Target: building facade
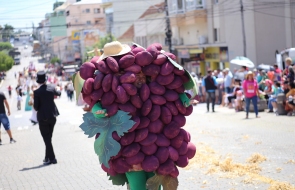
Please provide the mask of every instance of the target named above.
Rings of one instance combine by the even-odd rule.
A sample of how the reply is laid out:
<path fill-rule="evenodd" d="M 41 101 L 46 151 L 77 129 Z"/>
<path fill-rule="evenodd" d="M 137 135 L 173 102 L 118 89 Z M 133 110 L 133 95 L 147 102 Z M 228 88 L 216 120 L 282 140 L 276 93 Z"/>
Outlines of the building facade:
<path fill-rule="evenodd" d="M 125 43 L 132 44 L 130 43 L 134 41 L 134 34 L 131 34 L 135 31 L 132 31 L 132 27 L 134 27 L 134 22 L 137 21 L 150 6 L 162 3 L 165 0 L 152 0 L 148 1 L 128 0 L 102 0 L 103 6 L 105 9 L 107 13 L 107 21 L 106 25 L 109 26 L 109 31 L 111 31 L 114 36 L 123 43 Z"/>
<path fill-rule="evenodd" d="M 244 51 L 240 3 L 240 1 L 212 0 L 168 0 L 168 4 L 173 34 L 172 41 L 173 46 L 177 51 L 179 60 L 188 70 L 204 74 L 208 68 L 215 69 L 223 69 L 227 67 L 238 68 L 237 66 L 228 64 L 230 60 L 237 56 L 244 56 Z M 257 65 L 262 63 L 267 64 L 275 64 L 275 51 L 295 46 L 295 28 L 294 15 L 294 10 L 291 5 L 295 0 L 283 0 L 275 5 L 268 0 L 258 2 L 252 1 L 245 2 L 244 9 L 244 19 L 246 42 L 246 56 L 252 60 Z"/>
<path fill-rule="evenodd" d="M 84 0 L 67 6 L 66 11 L 67 32 L 67 36 L 70 37 L 68 47 L 68 54 L 73 54 L 76 60 L 79 51 L 82 57 L 86 54 L 87 50 L 93 49 L 94 45 L 99 42 L 100 38 L 105 36 L 106 30 L 106 25 L 105 18 L 104 9 L 101 5 L 100 1 L 94 0 Z"/>

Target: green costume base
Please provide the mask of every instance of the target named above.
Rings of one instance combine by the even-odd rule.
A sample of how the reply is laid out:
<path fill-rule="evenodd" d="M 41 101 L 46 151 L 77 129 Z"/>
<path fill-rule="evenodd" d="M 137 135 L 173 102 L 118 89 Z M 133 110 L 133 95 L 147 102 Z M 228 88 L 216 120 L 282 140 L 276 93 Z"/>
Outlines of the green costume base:
<path fill-rule="evenodd" d="M 126 175 L 129 184 L 130 190 L 146 190 L 146 182 L 147 180 L 155 175 L 154 172 L 137 171 L 133 171 L 131 172 L 127 172 Z M 161 190 L 161 188 L 159 185 L 159 190 Z"/>

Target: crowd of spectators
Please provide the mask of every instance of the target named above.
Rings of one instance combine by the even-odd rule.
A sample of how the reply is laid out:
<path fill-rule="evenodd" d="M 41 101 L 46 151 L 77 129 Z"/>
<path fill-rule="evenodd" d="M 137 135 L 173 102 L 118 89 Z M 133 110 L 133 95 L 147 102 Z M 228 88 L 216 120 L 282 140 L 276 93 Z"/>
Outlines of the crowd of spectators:
<path fill-rule="evenodd" d="M 264 102 L 267 106 L 267 112 L 282 115 L 286 114 L 289 116 L 295 115 L 295 64 L 292 64 L 292 59 L 290 58 L 285 59 L 286 68 L 282 70 L 276 65 L 268 69 L 256 68 L 251 71 L 246 67 L 242 66 L 239 70 L 234 70 L 233 73 L 227 68 L 222 71 L 219 70 L 213 71 L 209 69 L 206 76 L 203 77 L 199 76 L 199 90 L 198 101 L 207 103 L 207 110 L 209 113 L 209 104 L 212 103 L 212 110 L 214 113 L 214 105 L 219 104 L 223 107 L 234 108 L 236 112 L 242 111 L 246 110 L 246 119 L 248 117 L 250 102 L 252 102 L 254 111 L 257 118 L 259 108 L 257 107 L 259 102 Z M 283 101 L 278 102 L 279 95 Z M 284 109 L 278 109 L 283 106 Z"/>

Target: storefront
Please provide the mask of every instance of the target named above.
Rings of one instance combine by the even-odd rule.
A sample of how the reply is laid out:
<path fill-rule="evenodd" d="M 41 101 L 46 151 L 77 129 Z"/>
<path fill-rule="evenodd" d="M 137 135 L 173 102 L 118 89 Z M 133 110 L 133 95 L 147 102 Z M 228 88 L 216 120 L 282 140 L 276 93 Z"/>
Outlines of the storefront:
<path fill-rule="evenodd" d="M 226 47 L 203 47 L 205 48 L 179 49 L 178 48 L 177 53 L 180 63 L 190 72 L 200 73 L 204 76 L 209 68 L 213 70 L 229 68 L 228 52 L 228 48 Z"/>

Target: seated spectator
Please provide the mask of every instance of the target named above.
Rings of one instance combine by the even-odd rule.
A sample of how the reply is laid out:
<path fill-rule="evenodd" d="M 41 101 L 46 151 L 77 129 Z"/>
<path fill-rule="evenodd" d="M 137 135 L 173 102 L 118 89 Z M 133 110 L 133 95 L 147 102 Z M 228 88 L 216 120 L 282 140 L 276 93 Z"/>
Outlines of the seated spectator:
<path fill-rule="evenodd" d="M 235 108 L 236 112 L 241 111 L 243 111 L 243 94 L 242 90 L 238 90 L 236 93 L 235 106 Z"/>
<path fill-rule="evenodd" d="M 287 115 L 290 116 L 292 116 L 292 114 L 295 114 L 295 85 L 294 83 L 290 83 L 289 86 L 290 90 L 286 95 L 287 100 L 286 103 L 291 109 Z"/>
<path fill-rule="evenodd" d="M 267 79 L 265 81 L 265 87 L 264 91 L 265 95 L 265 99 L 268 101 L 269 97 L 274 93 L 274 89 L 273 82 L 271 80 Z"/>
<path fill-rule="evenodd" d="M 241 90 L 241 81 L 239 79 L 235 79 L 235 82 L 233 88 L 234 86 L 233 92 L 226 95 L 227 100 L 229 107 L 230 108 L 234 107 L 232 105 L 232 102 L 233 104 L 232 100 L 237 98 L 237 91 Z"/>
<path fill-rule="evenodd" d="M 260 69 L 256 79 L 259 85 L 259 90 L 263 91 L 265 88 L 265 80 L 268 79 L 268 78 L 265 71 Z"/>
<path fill-rule="evenodd" d="M 294 83 L 295 77 L 295 73 L 293 68 L 291 67 L 289 67 L 288 71 L 289 71 L 287 76 L 287 80 L 291 83 Z"/>
<path fill-rule="evenodd" d="M 269 97 L 268 106 L 269 112 L 273 112 L 277 113 L 277 98 L 278 94 L 283 93 L 283 91 L 281 87 L 280 82 L 276 82 L 275 84 L 274 93 L 275 94 L 271 95 L 270 99 Z"/>

